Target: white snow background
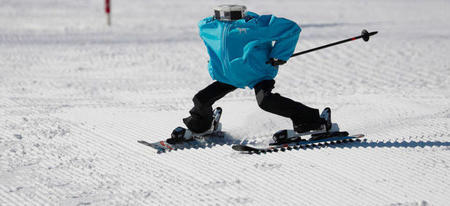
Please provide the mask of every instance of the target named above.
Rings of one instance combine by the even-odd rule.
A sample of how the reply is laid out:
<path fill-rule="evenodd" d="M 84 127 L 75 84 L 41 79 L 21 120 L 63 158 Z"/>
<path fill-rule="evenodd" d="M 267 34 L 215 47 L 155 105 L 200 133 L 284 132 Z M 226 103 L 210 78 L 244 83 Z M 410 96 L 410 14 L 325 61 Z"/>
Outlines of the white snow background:
<path fill-rule="evenodd" d="M 0 205 L 409 205 L 450 205 L 449 79 L 450 71 L 450 2 L 445 0 L 382 0 L 378 1 L 356 0 L 284 0 L 212 1 L 140 0 L 128 1 L 112 0 L 112 27 L 107 27 L 103 0 L 0 0 Z M 262 14 L 273 14 L 295 20 L 303 29 L 296 51 L 301 51 L 357 35 L 364 29 L 380 32 L 368 42 L 359 40 L 296 57 L 280 67 L 275 92 L 317 108 L 332 107 L 332 119 L 351 134 L 362 133 L 366 135 L 365 141 L 345 144 L 253 155 L 241 154 L 231 149 L 231 144 L 240 141 L 259 146 L 269 143 L 274 132 L 292 126 L 288 119 L 264 112 L 258 107 L 252 90 L 237 90 L 215 104 L 223 108 L 223 130 L 228 132 L 228 144 L 156 154 L 152 148 L 139 144 L 136 140 L 157 141 L 167 138 L 175 127 L 180 126 L 192 105 L 191 99 L 195 93 L 212 82 L 206 68 L 208 58 L 206 49 L 198 36 L 197 21 L 212 14 L 212 7 L 222 3 L 245 4 L 252 11 Z"/>

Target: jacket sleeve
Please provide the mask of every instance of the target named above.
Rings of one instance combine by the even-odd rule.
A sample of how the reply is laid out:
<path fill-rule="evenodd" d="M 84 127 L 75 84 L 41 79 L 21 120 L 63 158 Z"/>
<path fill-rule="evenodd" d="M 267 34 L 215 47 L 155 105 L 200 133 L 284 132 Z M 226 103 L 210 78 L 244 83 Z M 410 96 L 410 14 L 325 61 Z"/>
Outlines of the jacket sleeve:
<path fill-rule="evenodd" d="M 211 17 L 207 17 L 203 19 L 198 22 L 199 33 L 201 37 L 202 36 L 203 28 L 206 25 L 212 21 L 214 19 Z"/>
<path fill-rule="evenodd" d="M 270 54 L 270 57 L 286 61 L 290 58 L 294 51 L 298 40 L 301 29 L 296 23 L 290 20 L 284 18 L 280 18 L 272 16 L 268 25 L 266 29 L 267 38 L 275 42 Z"/>
<path fill-rule="evenodd" d="M 217 46 L 217 41 L 221 36 L 221 30 L 217 28 L 219 25 L 218 20 L 216 20 L 211 17 L 206 17 L 208 18 L 203 19 L 198 22 L 199 34 L 200 38 L 206 43 L 204 44 L 211 44 Z"/>

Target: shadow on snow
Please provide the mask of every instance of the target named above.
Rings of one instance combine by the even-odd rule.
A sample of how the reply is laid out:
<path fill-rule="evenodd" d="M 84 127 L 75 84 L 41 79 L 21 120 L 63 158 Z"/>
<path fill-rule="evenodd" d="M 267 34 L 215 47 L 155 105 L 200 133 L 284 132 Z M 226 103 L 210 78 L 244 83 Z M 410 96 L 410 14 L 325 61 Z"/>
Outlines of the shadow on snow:
<path fill-rule="evenodd" d="M 415 148 L 419 147 L 423 148 L 428 147 L 450 147 L 450 142 L 442 141 L 369 141 L 366 139 L 362 139 L 360 140 L 356 140 L 345 142 L 330 142 L 313 144 L 302 146 L 293 146 L 285 148 L 279 148 L 274 150 L 262 152 L 254 153 L 251 154 L 264 154 L 281 151 L 282 152 L 286 151 L 315 149 L 326 148 L 330 148 L 334 149 L 345 148 Z M 226 145 L 231 146 L 235 144 L 239 144 L 242 142 L 234 138 L 228 134 L 223 138 L 219 138 L 205 139 L 206 140 L 184 143 L 182 147 L 174 150 L 167 150 L 158 152 L 159 154 L 168 152 L 197 149 L 204 149 L 213 148 L 218 146 L 222 146 Z"/>
<path fill-rule="evenodd" d="M 294 151 L 313 149 L 330 148 L 334 149 L 353 148 L 416 148 L 421 147 L 419 148 L 432 147 L 450 147 L 450 142 L 434 141 L 386 141 L 380 142 L 372 141 L 368 142 L 366 138 L 361 140 L 355 140 L 346 142 L 336 143 L 337 142 L 331 143 L 325 143 L 313 144 L 299 147 L 297 146 L 283 148 L 279 148 L 274 150 L 269 150 L 262 152 L 243 152 L 241 153 L 256 154 L 267 154 L 279 152 Z"/>

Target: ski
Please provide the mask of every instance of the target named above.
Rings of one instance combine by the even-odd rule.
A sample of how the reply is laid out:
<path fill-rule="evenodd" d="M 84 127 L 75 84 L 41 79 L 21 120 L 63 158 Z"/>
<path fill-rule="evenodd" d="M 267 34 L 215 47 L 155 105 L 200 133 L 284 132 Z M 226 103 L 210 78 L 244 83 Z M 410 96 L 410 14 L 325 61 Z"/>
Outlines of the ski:
<path fill-rule="evenodd" d="M 349 135 L 339 136 L 332 136 L 325 133 L 314 136 L 308 140 L 302 139 L 294 141 L 288 143 L 276 144 L 272 144 L 267 147 L 255 147 L 244 144 L 237 144 L 232 146 L 232 149 L 242 152 L 253 153 L 262 153 L 275 151 L 275 152 L 279 150 L 283 151 L 287 149 L 289 150 L 294 148 L 301 148 L 311 146 L 316 146 L 316 144 L 332 144 L 355 141 L 365 136 L 363 134 Z"/>
<path fill-rule="evenodd" d="M 148 142 L 143 140 L 139 140 L 137 142 L 155 149 L 159 153 L 176 150 L 182 149 L 199 148 L 203 148 L 208 147 L 212 145 L 224 143 L 224 139 L 225 133 L 221 131 L 221 126 L 220 119 L 222 112 L 222 108 L 218 107 L 213 111 L 212 132 L 207 132 L 200 134 L 192 134 L 191 138 L 183 140 L 179 142 L 176 141 L 168 142 L 169 139 L 159 141 L 155 142 Z M 172 135 L 177 132 L 187 130 L 181 127 L 177 127 L 172 133 Z"/>
<path fill-rule="evenodd" d="M 225 133 L 221 131 L 217 131 L 210 134 L 201 136 L 196 136 L 191 139 L 188 141 L 178 143 L 174 144 L 167 143 L 167 141 L 165 140 L 154 142 L 148 142 L 143 140 L 139 140 L 138 143 L 148 146 L 156 150 L 158 154 L 159 153 L 162 153 L 170 151 L 177 150 L 196 148 L 205 148 L 216 144 L 220 144 L 225 141 L 224 140 Z"/>

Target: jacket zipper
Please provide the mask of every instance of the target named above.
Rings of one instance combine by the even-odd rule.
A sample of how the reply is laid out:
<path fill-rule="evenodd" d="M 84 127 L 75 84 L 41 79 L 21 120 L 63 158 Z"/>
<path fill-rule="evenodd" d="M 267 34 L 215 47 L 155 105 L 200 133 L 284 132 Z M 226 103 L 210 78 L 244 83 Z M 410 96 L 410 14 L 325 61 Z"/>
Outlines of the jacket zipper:
<path fill-rule="evenodd" d="M 228 60 L 228 55 L 226 47 L 226 37 L 228 33 L 228 31 L 231 26 L 229 23 L 224 23 L 226 24 L 222 34 L 222 63 L 223 67 L 226 71 L 230 70 L 228 68 L 229 61 Z"/>

